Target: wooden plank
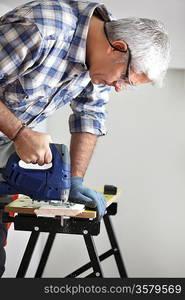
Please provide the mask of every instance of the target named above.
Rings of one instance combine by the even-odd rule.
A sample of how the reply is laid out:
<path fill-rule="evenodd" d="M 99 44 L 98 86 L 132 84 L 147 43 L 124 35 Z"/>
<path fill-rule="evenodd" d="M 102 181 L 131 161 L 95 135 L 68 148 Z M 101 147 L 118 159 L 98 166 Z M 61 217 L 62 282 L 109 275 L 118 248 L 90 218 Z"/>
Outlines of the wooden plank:
<path fill-rule="evenodd" d="M 5 206 L 4 211 L 10 213 L 32 214 L 50 216 L 48 215 L 57 216 L 65 216 L 83 218 L 96 218 L 96 211 L 92 210 L 84 210 L 83 205 L 79 205 L 79 207 L 75 207 L 75 209 L 70 208 L 72 207 L 67 208 L 57 207 L 54 205 L 49 205 L 49 208 L 47 202 L 43 203 L 44 202 L 36 202 L 32 203 L 32 199 L 27 196 L 23 195 L 19 195 L 18 199 L 13 201 L 7 205 Z M 107 201 L 107 207 L 113 202 L 115 202 L 120 195 L 120 191 L 115 195 L 104 195 Z M 95 189 L 101 192 L 104 191 L 101 189 Z"/>

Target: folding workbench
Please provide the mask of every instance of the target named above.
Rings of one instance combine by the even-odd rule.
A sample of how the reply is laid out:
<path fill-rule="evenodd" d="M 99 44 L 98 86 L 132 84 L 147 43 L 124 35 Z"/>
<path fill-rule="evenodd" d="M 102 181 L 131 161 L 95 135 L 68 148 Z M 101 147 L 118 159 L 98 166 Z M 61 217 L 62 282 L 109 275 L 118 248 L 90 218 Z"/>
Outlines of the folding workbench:
<path fill-rule="evenodd" d="M 44 232 L 48 232 L 49 234 L 44 248 L 34 277 L 38 278 L 42 277 L 44 270 L 56 236 L 56 234 L 74 234 L 81 235 L 84 239 L 89 256 L 90 261 L 81 267 L 75 270 L 65 277 L 78 277 L 86 271 L 92 268 L 93 272 L 84 277 L 104 277 L 101 262 L 113 255 L 115 259 L 115 262 L 119 272 L 120 278 L 127 278 L 127 274 L 121 253 L 112 224 L 110 216 L 115 216 L 117 213 L 117 207 L 118 205 L 117 200 L 121 194 L 119 193 L 112 195 L 108 194 L 104 194 L 107 201 L 107 212 L 103 218 L 107 234 L 110 242 L 111 248 L 100 255 L 98 255 L 93 237 L 101 234 L 100 230 L 102 221 L 96 221 L 96 211 L 90 210 L 85 210 L 74 216 L 74 215 L 63 217 L 55 215 L 51 217 L 46 214 L 42 216 L 35 213 L 37 208 L 36 208 L 31 205 L 32 201 L 29 197 L 22 195 L 17 199 L 5 206 L 4 210 L 3 221 L 14 223 L 14 230 L 25 231 L 30 231 L 31 233 L 19 267 L 16 276 L 17 278 L 21 278 L 25 277 L 37 242 L 39 238 L 40 233 Z"/>

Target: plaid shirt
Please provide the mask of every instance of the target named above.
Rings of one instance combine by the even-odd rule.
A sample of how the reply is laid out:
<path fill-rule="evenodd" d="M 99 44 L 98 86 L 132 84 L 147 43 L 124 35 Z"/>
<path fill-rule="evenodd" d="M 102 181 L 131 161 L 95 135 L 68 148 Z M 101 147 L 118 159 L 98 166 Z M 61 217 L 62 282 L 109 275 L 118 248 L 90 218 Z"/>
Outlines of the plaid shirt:
<path fill-rule="evenodd" d="M 86 41 L 89 23 L 91 16 L 96 8 L 105 21 L 112 19 L 104 5 L 97 3 L 91 2 L 63 0 L 43 0 L 41 1 L 33 1 L 20 6 L 9 12 L 0 18 L 0 98 L 9 109 L 23 122 L 27 123 L 30 128 L 32 128 L 47 117 L 67 103 L 70 103 L 73 112 L 69 118 L 69 122 L 70 132 L 88 132 L 97 135 L 102 135 L 106 134 L 105 122 L 106 116 L 105 104 L 108 102 L 108 95 L 111 87 L 93 85 L 90 78 L 88 70 L 85 64 Z M 0 140 L 6 137 L 1 133 Z"/>

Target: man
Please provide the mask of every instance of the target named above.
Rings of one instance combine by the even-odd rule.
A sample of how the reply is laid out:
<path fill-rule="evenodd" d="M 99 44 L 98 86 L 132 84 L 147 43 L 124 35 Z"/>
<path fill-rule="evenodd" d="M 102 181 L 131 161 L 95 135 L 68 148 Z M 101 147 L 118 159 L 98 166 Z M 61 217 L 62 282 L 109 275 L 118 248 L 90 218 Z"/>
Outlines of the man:
<path fill-rule="evenodd" d="M 69 119 L 71 138 L 70 148 L 72 181 L 70 195 L 71 201 L 82 203 L 90 207 L 96 207 L 99 219 L 105 214 L 105 199 L 101 194 L 87 188 L 83 184 L 83 179 L 98 137 L 106 134 L 105 124 L 106 114 L 105 105 L 108 101 L 108 94 L 112 86 L 118 92 L 127 87 L 151 82 L 155 84 L 161 84 L 168 66 L 169 58 L 169 40 L 162 24 L 154 20 L 134 18 L 114 20 L 103 5 L 97 3 L 65 0 L 38 0 L 26 4 L 13 10 L 0 18 L 0 157 L 0 168 L 4 167 L 11 152 L 16 151 L 20 158 L 27 163 L 37 163 L 41 165 L 52 161 L 52 156 L 49 145 L 52 138 L 47 134 L 34 131 L 34 126 L 46 118 L 66 103 L 70 103 L 73 113 Z M 0 276 L 4 271 L 5 254 L 3 247 L 6 236 L 6 227 L 0 224 Z"/>

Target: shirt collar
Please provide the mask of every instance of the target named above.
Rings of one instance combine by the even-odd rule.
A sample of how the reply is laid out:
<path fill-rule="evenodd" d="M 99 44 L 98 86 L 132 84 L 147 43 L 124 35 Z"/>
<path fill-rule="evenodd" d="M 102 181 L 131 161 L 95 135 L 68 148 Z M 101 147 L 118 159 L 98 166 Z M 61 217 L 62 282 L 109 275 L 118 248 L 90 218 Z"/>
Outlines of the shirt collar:
<path fill-rule="evenodd" d="M 86 43 L 89 25 L 89 23 L 95 9 L 97 8 L 99 13 L 105 21 L 110 21 L 112 18 L 110 13 L 109 13 L 104 5 L 99 3 L 89 2 L 88 4 L 86 3 L 82 3 L 86 5 L 85 6 L 80 12 L 79 10 L 79 16 L 77 25 L 75 33 L 70 45 L 68 53 L 66 57 L 66 59 L 72 62 L 79 63 L 83 65 L 85 69 L 87 69 L 86 62 L 85 64 L 86 58 Z"/>

